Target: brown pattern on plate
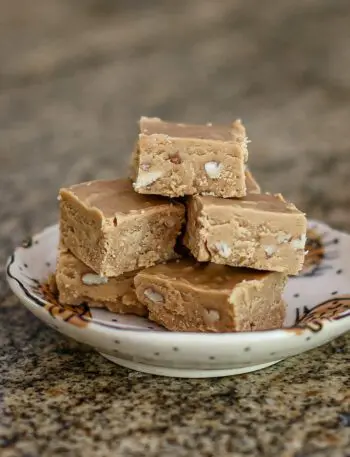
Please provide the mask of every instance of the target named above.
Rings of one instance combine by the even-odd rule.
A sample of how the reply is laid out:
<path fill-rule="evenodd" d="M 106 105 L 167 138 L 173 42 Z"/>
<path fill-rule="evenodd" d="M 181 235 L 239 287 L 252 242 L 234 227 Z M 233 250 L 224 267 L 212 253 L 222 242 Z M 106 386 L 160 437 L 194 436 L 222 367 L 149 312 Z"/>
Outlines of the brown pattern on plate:
<path fill-rule="evenodd" d="M 298 308 L 297 313 L 295 327 L 291 328 L 290 331 L 295 331 L 307 328 L 314 332 L 317 332 L 321 330 L 325 321 L 339 320 L 349 315 L 350 309 L 350 295 L 342 295 L 333 297 L 317 305 L 311 309 L 305 307 L 301 316 Z"/>
<path fill-rule="evenodd" d="M 304 266 L 301 275 L 307 276 L 311 276 L 315 274 L 318 269 L 321 265 L 325 256 L 325 246 L 322 239 L 322 235 L 313 229 L 307 229 L 307 237 L 305 249 L 307 252 L 305 259 Z"/>
<path fill-rule="evenodd" d="M 44 308 L 49 312 L 52 317 L 68 322 L 78 327 L 86 327 L 91 319 L 91 314 L 88 306 L 84 303 L 77 306 L 63 305 L 59 302 L 57 289 L 54 275 L 51 275 L 46 283 L 40 284 L 37 286 L 36 291 L 46 302 Z"/>

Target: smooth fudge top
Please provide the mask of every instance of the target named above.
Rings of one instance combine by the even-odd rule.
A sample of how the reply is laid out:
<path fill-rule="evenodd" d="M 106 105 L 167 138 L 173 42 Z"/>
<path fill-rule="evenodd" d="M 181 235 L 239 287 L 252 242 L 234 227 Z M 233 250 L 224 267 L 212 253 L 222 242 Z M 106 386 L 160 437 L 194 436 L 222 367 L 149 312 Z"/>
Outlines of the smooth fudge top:
<path fill-rule="evenodd" d="M 158 118 L 141 117 L 139 124 L 141 134 L 149 136 L 152 135 L 165 135 L 171 138 L 178 138 L 199 139 L 226 142 L 240 142 L 245 141 L 246 135 L 246 131 L 240 120 L 236 120 L 230 125 L 213 125 L 210 123 L 203 125 L 199 125 L 178 123 L 166 122 Z"/>
<path fill-rule="evenodd" d="M 211 263 L 197 262 L 193 259 L 187 258 L 153 266 L 139 273 L 161 277 L 165 277 L 169 280 L 178 282 L 187 283 L 190 287 L 199 288 L 227 290 L 231 290 L 241 282 L 248 281 L 260 280 L 267 276 L 270 272 L 256 270 L 252 269 L 233 267 Z"/>
<path fill-rule="evenodd" d="M 120 179 L 116 180 L 104 180 L 87 182 L 60 189 L 60 198 L 74 197 L 89 209 L 97 209 L 107 218 L 112 217 L 116 214 L 126 214 L 134 212 L 139 212 L 143 210 L 162 205 L 169 205 L 169 201 L 163 197 L 159 196 L 143 195 L 136 193 L 133 188 L 130 180 L 126 179 Z"/>
<path fill-rule="evenodd" d="M 267 212 L 291 214 L 302 214 L 295 206 L 295 205 L 285 200 L 281 194 L 255 193 L 251 193 L 240 199 L 220 199 L 209 196 L 195 196 L 194 198 L 202 202 L 206 207 L 210 206 L 217 207 L 229 207 L 238 206 L 245 209 L 255 210 Z"/>

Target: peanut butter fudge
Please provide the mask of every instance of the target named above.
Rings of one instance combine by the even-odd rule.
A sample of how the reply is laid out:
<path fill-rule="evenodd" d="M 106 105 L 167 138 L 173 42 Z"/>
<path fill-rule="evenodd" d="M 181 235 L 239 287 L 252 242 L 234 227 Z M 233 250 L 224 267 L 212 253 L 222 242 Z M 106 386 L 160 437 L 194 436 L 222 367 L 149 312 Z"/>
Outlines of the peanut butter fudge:
<path fill-rule="evenodd" d="M 178 124 L 165 122 L 158 118 L 150 118 L 142 117 L 140 121 L 140 130 L 139 139 L 134 152 L 132 164 L 133 170 L 134 187 L 137 192 L 145 194 L 157 194 L 172 197 L 205 193 L 221 197 L 243 197 L 246 193 L 246 187 L 244 170 L 248 155 L 246 131 L 239 119 L 231 125 L 223 126 L 209 124 L 203 125 Z"/>
<path fill-rule="evenodd" d="M 193 196 L 188 201 L 188 219 L 184 242 L 196 259 L 204 262 L 209 261 L 220 264 L 252 268 L 262 270 L 277 271 L 292 275 L 297 274 L 303 266 L 307 224 L 305 216 L 291 203 L 285 201 L 281 195 L 259 194 L 250 194 L 241 199 L 221 199 L 205 196 Z"/>
<path fill-rule="evenodd" d="M 60 226 L 62 242 L 75 256 L 98 274 L 107 277 L 115 276 L 144 267 L 152 266 L 158 262 L 170 260 L 176 256 L 174 249 L 177 237 L 184 221 L 185 208 L 182 204 L 170 201 L 162 197 L 141 195 L 134 192 L 130 181 L 126 179 L 121 179 L 110 181 L 94 181 L 76 185 L 60 191 L 60 209 L 61 213 Z"/>
<path fill-rule="evenodd" d="M 134 314 L 142 316 L 147 315 L 147 310 L 137 299 L 134 286 L 134 277 L 137 272 L 129 272 L 117 277 L 101 277 L 79 260 L 75 256 L 62 246 L 60 246 L 56 272 L 56 284 L 59 294 L 59 299 L 62 304 L 71 305 L 78 305 L 83 302 L 87 303 L 90 307 L 104 307 L 112 312 L 119 313 Z"/>
<path fill-rule="evenodd" d="M 213 332 L 245 331 L 271 329 L 281 327 L 285 316 L 285 306 L 282 300 L 282 294 L 286 279 L 285 274 L 274 272 L 265 272 L 208 263 L 198 263 L 191 259 L 181 259 L 149 268 L 141 271 L 135 276 L 135 283 L 137 298 L 149 309 L 149 319 L 154 321 L 172 331 Z"/>

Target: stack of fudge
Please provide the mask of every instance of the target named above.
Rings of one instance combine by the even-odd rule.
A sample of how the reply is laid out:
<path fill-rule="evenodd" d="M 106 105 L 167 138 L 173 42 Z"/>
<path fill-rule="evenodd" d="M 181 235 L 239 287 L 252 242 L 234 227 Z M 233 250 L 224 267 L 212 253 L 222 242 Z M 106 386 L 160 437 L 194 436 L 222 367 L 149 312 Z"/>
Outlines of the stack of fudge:
<path fill-rule="evenodd" d="M 177 124 L 164 122 L 158 118 L 144 118 L 140 120 L 140 132 L 132 157 L 132 172 L 130 178 L 88 182 L 60 190 L 60 243 L 56 274 L 56 282 L 60 303 L 70 305 L 78 305 L 85 301 L 90 307 L 103 307 L 115 313 L 128 313 L 146 317 L 170 330 L 218 332 L 247 331 L 277 328 L 282 326 L 286 314 L 282 294 L 288 275 L 297 275 L 303 266 L 306 235 L 306 218 L 293 204 L 288 202 L 280 195 L 261 193 L 259 186 L 247 168 L 248 142 L 244 125 L 238 120 L 227 126 Z"/>

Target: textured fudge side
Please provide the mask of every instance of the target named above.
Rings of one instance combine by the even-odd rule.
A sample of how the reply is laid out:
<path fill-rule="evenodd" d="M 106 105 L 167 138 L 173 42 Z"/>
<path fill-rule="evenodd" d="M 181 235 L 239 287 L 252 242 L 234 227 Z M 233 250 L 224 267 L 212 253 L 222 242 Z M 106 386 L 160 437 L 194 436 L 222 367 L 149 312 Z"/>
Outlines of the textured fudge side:
<path fill-rule="evenodd" d="M 307 224 L 305 216 L 292 204 L 285 201 L 280 195 L 258 194 L 250 194 L 241 200 L 233 199 L 220 199 L 211 197 L 195 196 L 188 199 L 188 219 L 184 242 L 198 261 L 207 261 L 234 266 L 247 267 L 262 270 L 277 271 L 293 275 L 298 273 L 303 265 L 305 254 L 306 230 Z"/>
<path fill-rule="evenodd" d="M 285 315 L 285 306 L 281 297 L 286 280 L 286 276 L 280 273 L 259 271 L 213 264 L 201 264 L 189 259 L 183 259 L 143 270 L 136 275 L 135 282 L 137 298 L 149 309 L 149 318 L 170 330 L 179 331 L 199 331 L 222 332 L 259 330 L 277 328 L 282 326 Z"/>
<path fill-rule="evenodd" d="M 60 191 L 60 201 L 61 218 L 60 222 L 61 236 L 64 245 L 79 259 L 100 275 L 107 276 L 118 276 L 126 272 L 153 265 L 161 261 L 166 261 L 176 257 L 174 250 L 175 243 L 184 221 L 184 206 L 179 203 L 174 203 L 161 197 L 145 196 L 135 193 L 129 180 L 122 179 L 113 181 L 97 181 L 80 184 Z"/>
<path fill-rule="evenodd" d="M 58 290 L 60 303 L 68 305 L 78 305 L 83 302 L 87 303 L 90 307 L 104 307 L 113 312 L 118 313 L 134 314 L 142 316 L 147 315 L 147 310 L 137 299 L 134 286 L 134 277 L 137 272 L 130 272 L 120 276 L 108 278 L 99 276 L 61 245 L 59 252 L 56 273 L 56 285 Z"/>
<path fill-rule="evenodd" d="M 240 121 L 236 121 L 230 126 L 192 125 L 169 123 L 164 122 L 157 118 L 141 118 L 139 140 L 132 159 L 134 187 L 137 192 L 147 194 L 157 194 L 172 197 L 205 193 L 221 197 L 243 197 L 246 193 L 245 175 L 244 170 L 248 155 L 246 130 Z"/>

